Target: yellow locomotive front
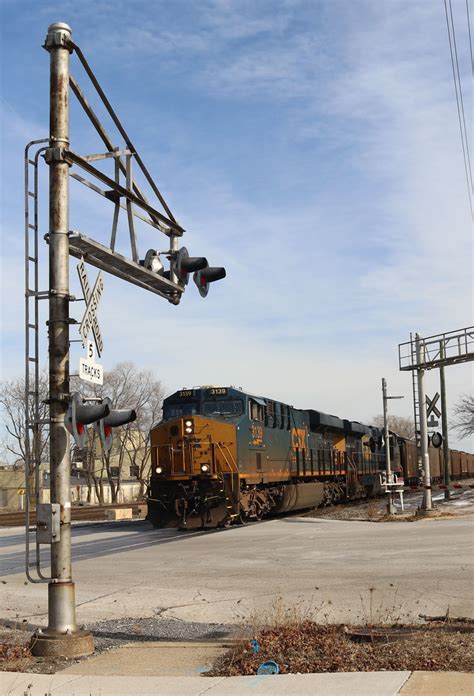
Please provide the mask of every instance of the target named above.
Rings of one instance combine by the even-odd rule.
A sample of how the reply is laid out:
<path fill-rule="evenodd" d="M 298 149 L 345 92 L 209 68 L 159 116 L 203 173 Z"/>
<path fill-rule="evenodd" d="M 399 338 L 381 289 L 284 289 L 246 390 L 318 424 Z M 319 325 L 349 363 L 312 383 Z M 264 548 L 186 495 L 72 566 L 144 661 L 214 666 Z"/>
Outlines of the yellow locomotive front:
<path fill-rule="evenodd" d="M 181 390 L 164 401 L 163 421 L 151 431 L 151 472 L 148 496 L 148 519 L 156 526 L 177 526 L 186 528 L 205 527 L 214 527 L 231 519 L 239 514 L 239 478 L 237 465 L 236 422 L 241 414 L 239 403 L 231 398 L 217 401 L 211 397 L 223 396 L 212 393 L 219 388 L 209 387 L 206 391 L 207 400 L 202 403 L 202 390 Z"/>

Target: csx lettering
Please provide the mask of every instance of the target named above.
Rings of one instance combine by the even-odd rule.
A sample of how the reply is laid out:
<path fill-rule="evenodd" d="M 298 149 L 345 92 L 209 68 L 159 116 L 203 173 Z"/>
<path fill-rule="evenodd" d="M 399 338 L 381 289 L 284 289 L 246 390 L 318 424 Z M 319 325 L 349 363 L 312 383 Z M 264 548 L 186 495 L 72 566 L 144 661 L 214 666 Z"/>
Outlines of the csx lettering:
<path fill-rule="evenodd" d="M 305 449 L 306 439 L 306 431 L 303 429 L 291 429 L 291 441 L 293 449 Z"/>

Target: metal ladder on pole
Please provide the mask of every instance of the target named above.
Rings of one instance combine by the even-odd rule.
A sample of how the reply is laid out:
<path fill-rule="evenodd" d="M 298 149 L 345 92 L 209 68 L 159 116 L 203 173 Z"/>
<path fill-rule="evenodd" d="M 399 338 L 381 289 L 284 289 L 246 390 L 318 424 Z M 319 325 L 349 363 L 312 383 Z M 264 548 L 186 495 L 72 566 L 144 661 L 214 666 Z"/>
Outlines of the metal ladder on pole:
<path fill-rule="evenodd" d="M 50 578 L 42 574 L 40 562 L 40 545 L 36 533 L 35 548 L 35 561 L 30 563 L 30 531 L 31 499 L 34 494 L 36 511 L 40 502 L 41 427 L 50 421 L 40 418 L 40 405 L 39 382 L 40 378 L 39 351 L 39 301 L 49 297 L 48 291 L 39 291 L 38 193 L 38 166 L 39 156 L 46 150 L 47 146 L 40 147 L 36 152 L 34 158 L 30 158 L 30 150 L 33 146 L 49 142 L 49 138 L 29 142 L 25 149 L 24 168 L 25 248 L 25 392 L 25 509 L 26 574 L 31 583 L 48 582 Z M 37 578 L 31 574 L 32 568 L 36 568 Z M 32 480 L 34 476 L 33 492 L 32 489 Z"/>
<path fill-rule="evenodd" d="M 412 380 L 413 401 L 414 411 L 414 415 L 415 437 L 417 453 L 418 474 L 420 472 L 422 467 L 421 444 L 420 404 L 418 386 L 418 370 L 411 370 Z M 416 346 L 416 340 L 413 339 L 413 335 L 411 332 L 410 335 L 411 364 L 415 365 L 417 363 Z"/>

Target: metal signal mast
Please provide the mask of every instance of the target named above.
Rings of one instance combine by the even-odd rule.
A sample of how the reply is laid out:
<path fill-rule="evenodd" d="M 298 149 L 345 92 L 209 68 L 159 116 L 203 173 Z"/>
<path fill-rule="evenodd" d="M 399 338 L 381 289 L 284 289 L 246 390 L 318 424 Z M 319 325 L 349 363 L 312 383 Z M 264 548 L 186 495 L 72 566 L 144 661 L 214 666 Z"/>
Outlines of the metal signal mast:
<path fill-rule="evenodd" d="M 421 511 L 429 511 L 433 510 L 431 491 L 431 477 L 428 447 L 428 424 L 427 420 L 428 410 L 433 410 L 435 399 L 431 402 L 427 399 L 424 384 L 424 378 L 425 370 L 440 368 L 441 391 L 443 426 L 443 438 L 445 443 L 443 451 L 445 484 L 449 485 L 449 455 L 447 445 L 448 432 L 447 427 L 445 384 L 444 368 L 451 365 L 455 365 L 474 360 L 474 325 L 458 330 L 439 334 L 427 337 L 422 337 L 418 334 L 410 337 L 410 341 L 398 345 L 399 358 L 399 370 L 404 371 L 413 371 L 413 379 L 415 425 L 420 464 L 423 476 L 424 492 Z"/>
<path fill-rule="evenodd" d="M 81 259 L 78 269 L 87 309 L 80 326 L 81 339 L 85 345 L 92 331 L 99 357 L 104 346 L 95 313 L 103 290 L 101 273 L 91 291 L 84 267 L 85 262 L 164 298 L 173 304 L 179 303 L 191 272 L 201 295 L 206 297 L 210 283 L 225 277 L 225 268 L 210 268 L 205 257 L 190 257 L 185 247 L 179 248 L 179 241 L 185 231 L 176 220 L 108 100 L 80 49 L 72 40 L 71 28 L 62 22 L 49 25 L 44 48 L 50 53 L 50 138 L 29 142 L 25 152 L 25 335 L 25 382 L 27 443 L 25 461 L 27 489 L 26 572 L 31 582 L 48 582 L 48 627 L 35 633 L 33 654 L 71 657 L 89 654 L 94 650 L 92 634 L 77 627 L 74 583 L 72 578 L 71 543 L 70 459 L 69 432 L 82 444 L 87 424 L 94 423 L 100 431 L 105 449 L 111 446 L 111 429 L 136 418 L 134 409 L 114 410 L 109 399 L 98 404 L 86 404 L 79 394 L 70 395 L 70 325 L 80 323 L 70 318 L 70 303 L 77 299 L 70 295 L 69 272 L 69 255 Z M 106 245 L 71 229 L 69 223 L 69 185 L 71 178 L 114 204 L 110 242 Z M 106 147 L 106 152 L 81 156 L 69 148 L 69 99 L 70 87 Z M 38 167 L 41 154 L 49 167 L 49 231 L 45 238 L 49 246 L 49 289 L 39 291 Z M 46 422 L 39 417 L 39 300 L 49 301 L 49 417 Z M 76 54 L 98 95 L 125 143 L 125 147 L 116 147 L 87 100 L 78 83 L 70 73 L 70 55 Z M 50 437 L 51 504 L 42 504 L 39 497 L 40 437 L 44 425 L 49 425 Z M 137 219 L 152 227 L 167 242 L 140 255 L 135 223 Z M 36 559 L 30 563 L 29 549 L 31 473 L 35 472 L 36 515 Z M 126 211 L 130 245 L 130 257 L 116 252 L 119 212 Z M 40 561 L 40 543 L 51 546 L 51 573 L 49 578 L 42 571 Z M 152 203 L 147 199 L 133 176 L 132 163 L 136 164 L 152 191 Z M 111 177 L 93 165 L 97 161 L 113 163 Z M 101 366 L 97 366 L 89 381 L 101 380 Z M 34 155 L 30 155 L 31 148 L 41 145 Z M 167 271 L 163 260 L 170 262 Z"/>

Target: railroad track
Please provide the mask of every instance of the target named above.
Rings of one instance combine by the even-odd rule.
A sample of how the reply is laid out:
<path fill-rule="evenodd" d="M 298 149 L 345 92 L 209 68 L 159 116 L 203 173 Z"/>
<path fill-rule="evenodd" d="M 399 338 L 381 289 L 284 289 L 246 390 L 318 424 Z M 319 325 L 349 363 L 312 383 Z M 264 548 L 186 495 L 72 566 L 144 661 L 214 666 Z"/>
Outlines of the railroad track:
<path fill-rule="evenodd" d="M 147 506 L 143 503 L 131 502 L 133 503 L 114 504 L 99 506 L 92 505 L 90 506 L 79 506 L 71 508 L 71 517 L 73 521 L 103 521 L 107 520 L 107 511 L 114 509 L 120 509 L 131 508 L 133 517 L 135 518 L 143 516 L 142 512 Z M 16 511 L 14 512 L 0 512 L 0 527 L 18 526 L 24 525 L 26 516 L 24 511 Z M 33 526 L 35 519 L 35 508 L 30 511 L 30 522 Z"/>

